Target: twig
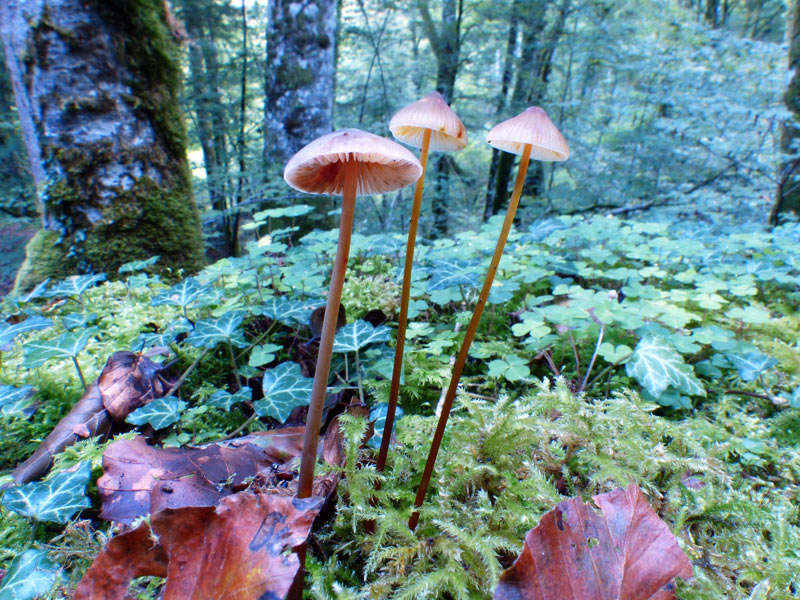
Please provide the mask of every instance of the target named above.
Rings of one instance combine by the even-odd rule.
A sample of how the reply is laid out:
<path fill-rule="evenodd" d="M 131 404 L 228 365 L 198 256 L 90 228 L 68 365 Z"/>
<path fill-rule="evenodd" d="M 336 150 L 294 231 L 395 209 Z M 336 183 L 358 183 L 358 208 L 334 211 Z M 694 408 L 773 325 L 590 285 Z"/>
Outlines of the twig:
<path fill-rule="evenodd" d="M 226 436 L 219 439 L 214 443 L 216 443 L 229 440 L 235 437 L 240 433 L 248 426 L 257 418 L 257 414 L 254 412 L 251 416 L 236 429 L 232 432 Z"/>
<path fill-rule="evenodd" d="M 84 392 L 87 388 L 87 385 L 83 374 L 80 366 L 75 356 L 73 356 L 72 359 L 75 367 L 78 373 L 79 377 L 84 389 Z"/>
<path fill-rule="evenodd" d="M 772 398 L 765 394 L 761 394 L 753 392 L 742 391 L 736 390 L 725 390 L 724 393 L 726 394 L 743 396 L 757 398 L 772 401 Z"/>
<path fill-rule="evenodd" d="M 164 396 L 165 398 L 174 395 L 184 382 L 188 376 L 196 367 L 202 359 L 208 353 L 210 349 L 206 348 L 194 361 L 186 370 L 180 377 L 176 383 L 171 387 L 168 393 Z"/>

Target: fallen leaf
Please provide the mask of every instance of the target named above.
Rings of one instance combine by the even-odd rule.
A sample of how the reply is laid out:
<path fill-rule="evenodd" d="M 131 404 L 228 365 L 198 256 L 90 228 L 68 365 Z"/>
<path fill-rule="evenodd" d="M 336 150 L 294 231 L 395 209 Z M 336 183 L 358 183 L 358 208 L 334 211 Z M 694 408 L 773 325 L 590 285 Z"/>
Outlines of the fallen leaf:
<path fill-rule="evenodd" d="M 153 549 L 151 540 L 141 533 L 115 544 L 115 537 L 97 558 L 77 588 L 75 600 L 123 600 L 127 591 L 127 581 L 134 577 L 144 575 L 165 576 L 160 552 L 167 558 L 166 583 L 162 596 L 163 600 L 206 600 L 210 598 L 224 598 L 228 600 L 254 600 L 262 598 L 285 598 L 299 569 L 300 563 L 297 555 L 289 551 L 305 541 L 323 500 L 315 497 L 302 499 L 241 492 L 222 499 L 217 507 L 188 507 L 162 510 L 151 516 L 150 524 L 159 544 L 159 549 Z"/>
<path fill-rule="evenodd" d="M 527 533 L 522 553 L 511 567 L 502 574 L 494 596 L 495 600 L 667 600 L 675 597 L 673 579 L 678 576 L 685 580 L 692 579 L 692 566 L 667 526 L 651 508 L 637 486 L 631 484 L 626 490 L 620 489 L 594 497 L 594 501 L 602 512 L 601 516 L 591 505 L 576 498 L 563 502 L 542 517 L 538 526 Z"/>
<path fill-rule="evenodd" d="M 111 430 L 111 419 L 103 406 L 101 394 L 98 388 L 97 382 L 93 382 L 86 391 L 83 396 L 61 420 L 30 457 L 14 469 L 12 475 L 16 483 L 20 485 L 39 479 L 46 474 L 53 462 L 53 457 L 78 441 L 90 436 L 105 435 Z"/>
<path fill-rule="evenodd" d="M 320 306 L 312 311 L 309 320 L 309 326 L 311 330 L 313 338 L 311 339 L 318 339 L 321 335 L 322 327 L 324 319 L 326 306 Z M 337 322 L 334 330 L 337 331 L 347 323 L 345 306 L 340 303 L 337 318 Z"/>
<path fill-rule="evenodd" d="M 162 382 L 158 376 L 161 366 L 143 355 L 126 351 L 121 351 L 113 354 L 108 360 L 97 382 L 102 396 L 103 405 L 108 411 L 115 422 L 123 422 L 130 412 L 146 404 L 153 399 L 163 396 L 166 391 Z"/>

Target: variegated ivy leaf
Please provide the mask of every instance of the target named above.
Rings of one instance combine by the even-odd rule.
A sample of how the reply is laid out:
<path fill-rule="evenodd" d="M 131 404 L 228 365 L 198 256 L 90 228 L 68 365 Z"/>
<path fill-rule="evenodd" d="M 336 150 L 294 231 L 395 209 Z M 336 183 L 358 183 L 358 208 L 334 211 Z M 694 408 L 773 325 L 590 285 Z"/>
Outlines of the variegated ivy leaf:
<path fill-rule="evenodd" d="M 64 328 L 71 331 L 77 329 L 81 329 L 97 320 L 98 317 L 97 313 L 84 314 L 82 313 L 71 313 L 62 317 L 62 324 Z"/>
<path fill-rule="evenodd" d="M 55 283 L 45 294 L 46 297 L 67 297 L 78 298 L 88 289 L 98 283 L 104 281 L 106 277 L 105 273 L 98 273 L 100 274 L 76 275 Z"/>
<path fill-rule="evenodd" d="M 24 360 L 23 365 L 28 368 L 38 368 L 53 359 L 72 359 L 78 356 L 88 342 L 99 331 L 95 326 L 79 331 L 69 332 L 51 340 L 29 342 L 23 345 Z"/>
<path fill-rule="evenodd" d="M 325 303 L 319 299 L 313 300 L 294 300 L 284 296 L 274 296 L 267 299 L 260 308 L 260 313 L 269 318 L 291 327 L 298 325 L 306 325 L 314 309 Z"/>
<path fill-rule="evenodd" d="M 374 434 L 368 442 L 369 447 L 379 448 L 383 437 L 388 409 L 388 403 L 379 403 L 370 410 L 369 420 L 373 422 Z M 396 410 L 394 419 L 395 425 L 403 416 L 403 411 L 400 406 L 396 406 Z"/>
<path fill-rule="evenodd" d="M 626 371 L 628 375 L 636 378 L 639 382 L 653 397 L 657 398 L 670 386 L 687 394 L 705 396 L 706 391 L 695 375 L 691 366 L 686 364 L 678 353 L 663 338 L 647 336 L 641 339 L 635 349 L 630 361 L 626 365 Z"/>
<path fill-rule="evenodd" d="M 210 407 L 220 409 L 224 411 L 230 411 L 233 406 L 241 402 L 249 402 L 252 398 L 252 388 L 245 386 L 232 394 L 225 390 L 216 390 L 206 401 L 206 405 Z"/>
<path fill-rule="evenodd" d="M 143 270 L 159 261 L 160 256 L 156 255 L 148 259 L 128 262 L 122 265 L 118 270 L 119 274 L 132 273 Z"/>
<path fill-rule="evenodd" d="M 545 219 L 534 221 L 529 227 L 529 234 L 523 237 L 526 241 L 529 239 L 536 242 L 543 242 L 554 232 L 570 228 L 569 224 L 557 218 L 550 219 Z"/>
<path fill-rule="evenodd" d="M 31 385 L 26 385 L 18 388 L 10 385 L 0 385 L 0 415 L 8 416 L 20 413 L 31 403 L 31 399 L 35 393 L 35 389 Z"/>
<path fill-rule="evenodd" d="M 262 382 L 264 398 L 254 403 L 254 410 L 261 417 L 268 416 L 284 422 L 295 407 L 305 405 L 309 403 L 312 389 L 313 379 L 302 376 L 299 364 L 292 362 L 284 362 L 272 369 L 265 371 Z"/>
<path fill-rule="evenodd" d="M 741 380 L 745 382 L 753 381 L 758 378 L 761 373 L 778 364 L 778 361 L 771 357 L 762 354 L 758 352 L 750 352 L 745 354 L 725 354 L 728 359 L 738 371 L 738 375 Z"/>
<path fill-rule="evenodd" d="M 166 347 L 174 341 L 178 335 L 192 331 L 192 325 L 190 321 L 183 317 L 181 317 L 171 323 L 159 333 L 141 333 L 133 344 L 133 348 L 142 350 L 161 346 Z"/>
<path fill-rule="evenodd" d="M 479 283 L 478 274 L 478 268 L 481 262 L 477 259 L 455 259 L 437 260 L 432 261 L 432 266 L 426 269 L 432 275 L 427 287 L 428 292 L 461 286 L 473 287 L 477 287 Z"/>
<path fill-rule="evenodd" d="M 47 278 L 46 279 L 33 288 L 31 291 L 19 297 L 19 302 L 26 303 L 35 298 L 43 296 L 51 279 Z"/>
<path fill-rule="evenodd" d="M 130 413 L 126 418 L 126 422 L 138 426 L 148 423 L 156 430 L 163 429 L 172 425 L 180 419 L 181 413 L 186 409 L 186 403 L 173 396 L 156 399 Z"/>
<path fill-rule="evenodd" d="M 59 567 L 48 558 L 46 551 L 39 549 L 28 549 L 15 557 L 8 566 L 8 571 L 0 584 L 0 600 L 30 600 L 45 597 L 52 587 L 58 575 Z"/>
<path fill-rule="evenodd" d="M 228 312 L 216 319 L 204 319 L 197 322 L 194 329 L 187 339 L 194 347 L 211 348 L 222 342 L 228 342 L 237 347 L 245 347 L 248 343 L 244 340 L 242 331 L 240 327 L 247 313 L 241 310 Z"/>
<path fill-rule="evenodd" d="M 333 350 L 334 353 L 341 353 L 354 352 L 370 344 L 378 342 L 388 342 L 390 339 L 390 330 L 388 326 L 382 325 L 375 327 L 367 321 L 362 320 L 358 320 L 341 328 L 336 334 L 334 339 Z"/>
<path fill-rule="evenodd" d="M 3 505 L 7 508 L 22 515 L 38 521 L 65 523 L 77 512 L 91 506 L 90 502 L 84 492 L 91 476 L 90 461 L 80 463 L 70 469 L 59 472 L 47 480 L 23 485 L 7 489 L 3 498 Z"/>
<path fill-rule="evenodd" d="M 169 289 L 161 292 L 152 299 L 151 306 L 166 305 L 172 305 L 181 307 L 185 309 L 186 307 L 200 297 L 211 292 L 212 288 L 208 286 L 201 285 L 197 280 L 192 277 L 188 277 Z"/>
<path fill-rule="evenodd" d="M 37 315 L 29 317 L 23 321 L 12 325 L 9 325 L 3 321 L 0 321 L 0 350 L 8 350 L 17 336 L 27 332 L 45 329 L 53 325 L 52 321 Z"/>

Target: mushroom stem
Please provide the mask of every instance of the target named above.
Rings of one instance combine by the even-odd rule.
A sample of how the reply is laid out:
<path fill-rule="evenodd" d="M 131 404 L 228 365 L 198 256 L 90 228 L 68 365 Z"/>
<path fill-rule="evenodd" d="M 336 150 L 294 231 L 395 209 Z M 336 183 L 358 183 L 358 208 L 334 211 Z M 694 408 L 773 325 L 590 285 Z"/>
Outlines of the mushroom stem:
<path fill-rule="evenodd" d="M 520 162 L 514 189 L 488 272 L 455 364 L 448 389 L 443 403 L 441 413 L 415 501 L 415 507 L 419 508 L 424 500 L 452 405 L 456 394 L 460 377 L 492 285 L 515 214 L 519 201 L 532 150 L 532 145 L 526 143 Z M 416 528 L 419 518 L 419 511 L 414 511 L 411 516 L 408 525 L 412 531 Z"/>
<path fill-rule="evenodd" d="M 400 378 L 402 371 L 405 337 L 407 322 L 412 270 L 416 237 L 425 177 L 428 153 L 432 130 L 427 128 L 424 130 L 420 156 L 420 163 L 422 167 L 422 174 L 416 183 L 408 235 L 401 300 L 401 304 L 393 369 L 389 400 L 382 439 L 376 466 L 377 472 L 382 472 L 385 466 L 391 437 L 399 392 Z"/>
<path fill-rule="evenodd" d="M 355 160 L 348 160 L 344 167 L 344 185 L 338 244 L 329 289 L 327 303 L 320 336 L 319 348 L 307 419 L 302 452 L 297 498 L 305 498 L 311 496 L 313 479 L 317 456 L 317 449 L 324 403 L 329 375 L 333 344 L 349 253 L 353 222 L 359 165 Z"/>

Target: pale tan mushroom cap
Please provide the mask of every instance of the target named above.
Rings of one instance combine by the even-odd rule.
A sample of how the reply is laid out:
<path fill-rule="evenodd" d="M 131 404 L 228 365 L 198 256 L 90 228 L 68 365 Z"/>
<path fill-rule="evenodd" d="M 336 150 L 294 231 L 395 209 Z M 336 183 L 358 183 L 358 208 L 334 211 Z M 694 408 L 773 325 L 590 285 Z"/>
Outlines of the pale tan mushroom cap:
<path fill-rule="evenodd" d="M 396 113 L 392 118 L 389 125 L 394 138 L 419 149 L 422 145 L 424 129 L 432 129 L 429 149 L 436 151 L 459 151 L 467 145 L 467 131 L 463 124 L 456 114 L 447 104 L 439 92 L 432 92 L 421 99 L 408 105 Z"/>
<path fill-rule="evenodd" d="M 518 155 L 522 154 L 526 144 L 532 144 L 531 159 L 545 161 L 565 161 L 569 157 L 570 151 L 567 142 L 542 108 L 538 107 L 530 107 L 522 113 L 495 126 L 487 135 L 487 142 L 494 147 Z"/>
<path fill-rule="evenodd" d="M 358 129 L 345 129 L 321 136 L 298 151 L 288 162 L 284 171 L 284 179 L 293 188 L 307 193 L 339 195 L 343 193 L 344 183 L 344 164 L 348 161 L 359 162 L 357 190 L 358 195 L 382 193 L 402 188 L 416 181 L 422 175 L 422 168 L 418 160 L 410 151 L 393 141 Z"/>

